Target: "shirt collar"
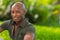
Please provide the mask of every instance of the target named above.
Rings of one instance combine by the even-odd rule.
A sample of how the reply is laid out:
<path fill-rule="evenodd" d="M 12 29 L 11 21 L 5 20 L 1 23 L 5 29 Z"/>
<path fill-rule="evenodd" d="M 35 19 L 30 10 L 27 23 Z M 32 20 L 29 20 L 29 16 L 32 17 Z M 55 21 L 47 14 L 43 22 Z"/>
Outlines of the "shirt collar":
<path fill-rule="evenodd" d="M 26 23 L 27 23 L 27 19 L 25 17 L 22 22 L 21 22 L 19 26 L 20 28 L 24 28 Z M 11 18 L 11 24 L 14 25 L 15 23 Z"/>

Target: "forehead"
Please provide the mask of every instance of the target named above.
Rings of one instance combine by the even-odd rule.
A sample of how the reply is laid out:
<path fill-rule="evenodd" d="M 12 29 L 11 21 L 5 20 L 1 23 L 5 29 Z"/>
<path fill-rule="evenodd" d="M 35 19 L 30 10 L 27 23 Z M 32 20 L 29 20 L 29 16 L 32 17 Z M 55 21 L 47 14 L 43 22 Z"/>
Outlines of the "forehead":
<path fill-rule="evenodd" d="M 19 9 L 23 10 L 25 8 L 23 4 L 21 3 L 14 3 L 16 4 L 12 5 L 11 9 L 14 10 L 12 9 L 16 9 L 21 10 Z"/>
<path fill-rule="evenodd" d="M 11 10 L 21 10 L 22 8 L 17 6 L 13 6 L 15 7 L 11 8 Z"/>
<path fill-rule="evenodd" d="M 22 7 L 18 6 L 15 6 L 10 9 L 12 10 L 22 10 Z"/>

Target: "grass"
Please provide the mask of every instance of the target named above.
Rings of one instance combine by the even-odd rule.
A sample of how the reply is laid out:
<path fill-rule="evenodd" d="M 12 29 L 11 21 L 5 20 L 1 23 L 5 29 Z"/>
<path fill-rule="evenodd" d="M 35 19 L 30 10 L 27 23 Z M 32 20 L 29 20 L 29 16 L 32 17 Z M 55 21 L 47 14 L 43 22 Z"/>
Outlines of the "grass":
<path fill-rule="evenodd" d="M 36 27 L 36 40 L 60 40 L 60 28 L 56 27 L 58 28 L 54 27 L 56 28 L 52 27 L 43 26 L 35 25 Z"/>
<path fill-rule="evenodd" d="M 35 25 L 36 31 L 36 40 L 60 40 L 60 28 L 58 27 L 51 27 L 45 26 Z M 10 39 L 9 34 L 7 30 L 6 30 L 1 33 L 0 34 L 0 40 L 2 38 L 4 40 L 11 40 L 11 37 Z M 0 22 L 1 25 L 3 23 L 1 22 Z"/>

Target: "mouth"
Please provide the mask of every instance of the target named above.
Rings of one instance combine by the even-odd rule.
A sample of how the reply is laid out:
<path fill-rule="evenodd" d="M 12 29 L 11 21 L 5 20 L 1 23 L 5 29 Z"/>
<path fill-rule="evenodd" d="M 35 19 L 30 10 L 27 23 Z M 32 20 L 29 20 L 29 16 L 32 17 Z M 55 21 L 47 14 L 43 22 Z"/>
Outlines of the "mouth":
<path fill-rule="evenodd" d="M 13 18 L 13 20 L 19 20 L 21 18 Z"/>
<path fill-rule="evenodd" d="M 15 19 L 19 19 L 17 18 L 12 18 Z"/>
<path fill-rule="evenodd" d="M 20 20 L 22 18 L 19 17 L 15 17 L 17 18 L 13 18 L 13 20 Z"/>
<path fill-rule="evenodd" d="M 22 17 L 12 17 L 12 18 L 14 21 L 19 20 L 21 20 Z"/>

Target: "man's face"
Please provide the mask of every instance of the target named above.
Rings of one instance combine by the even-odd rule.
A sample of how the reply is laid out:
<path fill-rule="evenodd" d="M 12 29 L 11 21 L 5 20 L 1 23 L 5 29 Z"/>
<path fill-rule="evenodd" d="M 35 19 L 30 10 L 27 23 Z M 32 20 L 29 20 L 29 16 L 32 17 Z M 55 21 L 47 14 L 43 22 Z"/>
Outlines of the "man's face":
<path fill-rule="evenodd" d="M 24 14 L 22 8 L 18 6 L 15 6 L 11 8 L 11 14 L 13 21 L 16 21 L 17 22 L 21 20 Z"/>

